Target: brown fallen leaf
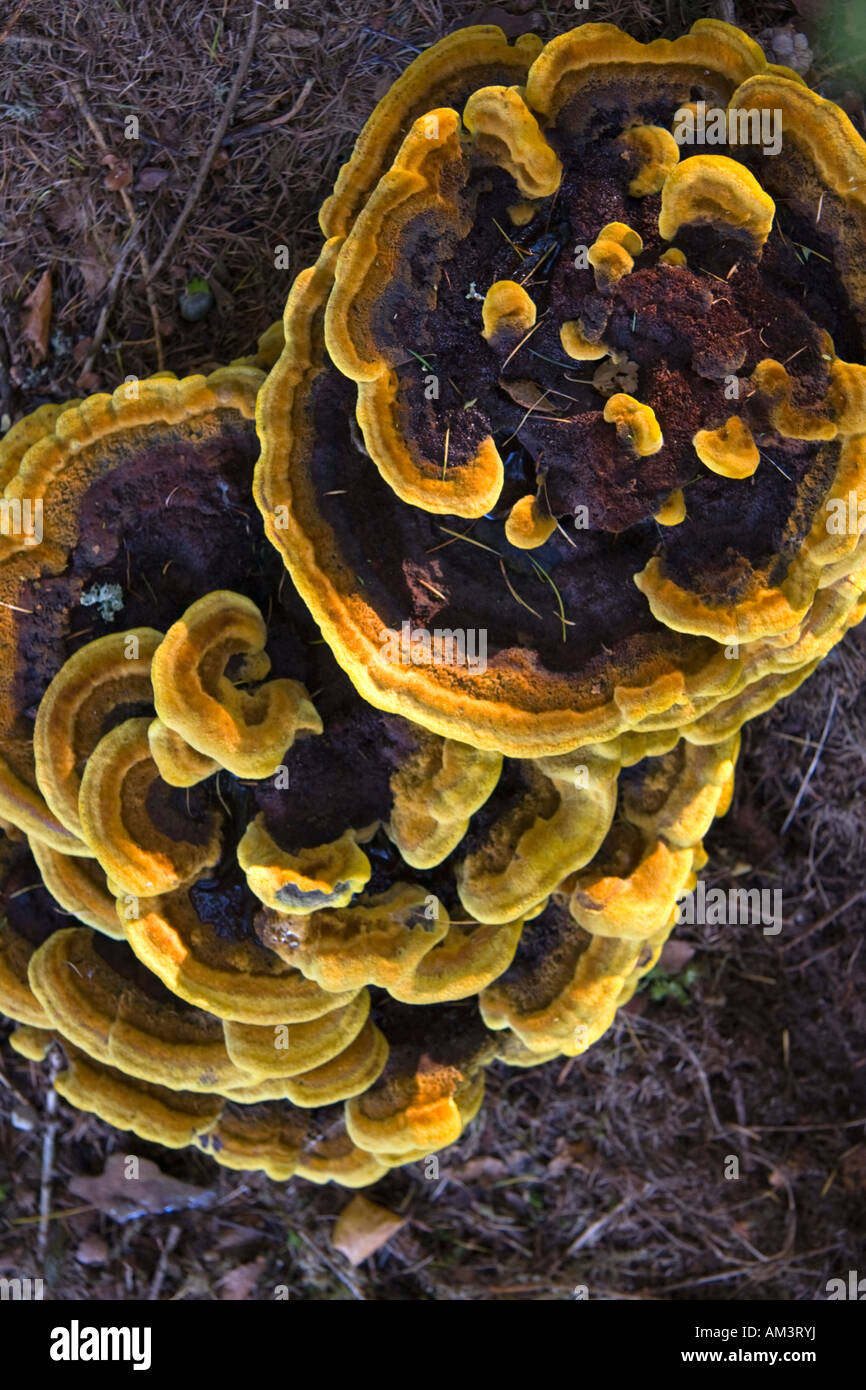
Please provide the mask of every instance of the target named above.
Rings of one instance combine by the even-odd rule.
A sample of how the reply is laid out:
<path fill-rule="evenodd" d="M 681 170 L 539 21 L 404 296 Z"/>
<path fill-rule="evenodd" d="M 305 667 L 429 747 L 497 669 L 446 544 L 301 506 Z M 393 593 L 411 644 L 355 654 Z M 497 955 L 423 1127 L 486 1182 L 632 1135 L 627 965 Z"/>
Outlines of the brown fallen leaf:
<path fill-rule="evenodd" d="M 81 188 L 73 186 L 73 192 L 55 192 L 46 210 L 49 221 L 59 231 L 81 232 L 87 230 L 89 210 Z"/>
<path fill-rule="evenodd" d="M 562 413 L 561 407 L 535 382 L 529 379 L 511 379 L 501 378 L 499 382 L 500 388 L 505 391 L 516 404 L 523 408 L 542 414 L 554 414 L 558 415 Z"/>
<path fill-rule="evenodd" d="M 51 271 L 46 269 L 40 277 L 35 289 L 26 298 L 24 304 L 26 314 L 21 326 L 21 337 L 28 347 L 33 367 L 38 367 L 46 358 L 49 353 L 49 337 L 51 326 Z"/>
<path fill-rule="evenodd" d="M 158 188 L 169 176 L 168 170 L 152 166 L 147 166 L 138 173 L 135 180 L 136 191 L 151 192 Z"/>
<path fill-rule="evenodd" d="M 118 191 L 127 187 L 131 184 L 133 175 L 131 162 L 125 159 L 121 159 L 110 151 L 102 156 L 101 163 L 108 167 L 109 171 L 103 182 L 103 187 L 108 191 Z"/>
<path fill-rule="evenodd" d="M 490 1181 L 505 1177 L 509 1174 L 509 1165 L 499 1158 L 487 1155 L 483 1155 L 470 1159 L 459 1167 L 455 1172 L 454 1176 L 467 1181 L 476 1181 L 486 1179 Z"/>
<path fill-rule="evenodd" d="M 32 365 L 37 366 L 46 360 L 48 350 L 52 303 L 51 271 L 46 270 L 25 302 L 23 307 L 27 312 L 22 323 L 21 334 L 22 339 L 29 349 Z"/>
<path fill-rule="evenodd" d="M 213 1191 L 179 1181 L 163 1173 L 155 1163 L 145 1158 L 115 1152 L 108 1157 L 102 1174 L 96 1177 L 78 1176 L 69 1182 L 70 1192 L 122 1223 L 147 1214 L 156 1214 L 209 1206 L 214 1199 Z"/>
<path fill-rule="evenodd" d="M 221 1301 L 243 1301 L 249 1298 L 256 1286 L 266 1263 L 266 1257 L 262 1255 L 249 1262 L 229 1270 L 218 1282 Z"/>
<path fill-rule="evenodd" d="M 92 300 L 99 296 L 107 283 L 110 276 L 110 268 L 103 260 L 98 257 L 98 253 L 94 250 L 92 255 L 83 256 L 79 261 L 78 267 L 84 283 L 84 289 L 86 297 Z M 93 248 L 87 247 L 88 253 Z"/>
<path fill-rule="evenodd" d="M 298 28 L 288 28 L 281 31 L 282 41 L 292 48 L 308 48 L 318 45 L 321 41 L 320 36 L 316 31 Z"/>
<path fill-rule="evenodd" d="M 351 1200 L 338 1219 L 332 1235 L 332 1246 L 345 1255 L 352 1265 L 357 1266 L 383 1246 L 405 1224 L 405 1220 L 359 1194 Z"/>

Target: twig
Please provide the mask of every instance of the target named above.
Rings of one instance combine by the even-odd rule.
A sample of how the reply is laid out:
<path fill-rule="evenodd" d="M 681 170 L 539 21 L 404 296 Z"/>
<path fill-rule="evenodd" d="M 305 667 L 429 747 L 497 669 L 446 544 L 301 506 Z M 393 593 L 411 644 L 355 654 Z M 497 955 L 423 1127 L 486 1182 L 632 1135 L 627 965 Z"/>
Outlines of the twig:
<path fill-rule="evenodd" d="M 261 8 L 257 0 L 255 0 L 248 37 L 228 96 L 222 114 L 200 165 L 197 176 L 168 238 L 147 277 L 148 284 L 157 277 L 165 265 L 200 196 L 214 160 L 220 148 L 251 62 L 261 23 Z"/>
<path fill-rule="evenodd" d="M 852 1120 L 816 1123 L 804 1123 L 785 1125 L 751 1125 L 747 1127 L 748 1133 L 753 1134 L 771 1132 L 791 1132 L 798 1133 L 842 1129 L 866 1125 L 866 1116 L 862 1116 Z M 737 1124 L 728 1127 L 733 1130 L 738 1130 L 747 1128 Z"/>
<path fill-rule="evenodd" d="M 225 135 L 222 142 L 223 145 L 230 145 L 241 139 L 254 136 L 279 127 L 295 117 L 299 113 L 315 83 L 315 78 L 309 77 L 305 82 L 298 97 L 289 110 L 281 115 L 270 120 L 239 128 Z"/>
<path fill-rule="evenodd" d="M 838 690 L 834 690 L 830 708 L 820 740 L 793 804 L 790 809 L 780 830 L 780 835 L 784 835 L 789 827 L 798 809 L 803 796 L 808 786 L 823 751 L 834 715 L 838 700 Z"/>
<path fill-rule="evenodd" d="M 641 1193 L 628 1195 L 615 1206 L 589 1225 L 583 1231 L 569 1246 L 565 1253 L 567 1258 L 572 1256 L 594 1240 L 616 1215 L 631 1207 L 638 1196 L 645 1195 L 650 1185 L 646 1182 Z"/>
<path fill-rule="evenodd" d="M 138 256 L 144 280 L 145 291 L 152 321 L 157 359 L 158 370 L 162 371 L 165 365 L 157 306 L 154 292 L 150 283 L 151 273 L 148 257 L 142 245 L 138 245 Z M 102 153 L 106 155 L 111 153 L 100 128 L 86 101 L 83 91 L 77 83 L 70 83 L 70 89 L 84 119 Z M 130 225 L 130 235 L 137 235 L 139 223 L 130 195 L 124 187 L 119 191 Z"/>
<path fill-rule="evenodd" d="M 159 1258 L 148 1296 L 148 1301 L 154 1301 L 158 1299 L 167 1269 L 169 1259 L 178 1241 L 182 1228 L 178 1225 L 170 1225 L 165 1241 L 160 1250 Z"/>
<path fill-rule="evenodd" d="M 81 376 L 86 375 L 92 368 L 104 340 L 110 316 L 116 300 L 124 268 L 130 253 L 138 244 L 139 228 L 137 224 L 130 232 L 120 251 L 106 289 L 106 297 L 94 333 L 92 344 L 81 370 Z"/>
<path fill-rule="evenodd" d="M 37 1248 L 40 1262 L 44 1264 L 47 1246 L 52 1190 L 55 1140 L 58 1123 L 56 1114 L 57 1108 L 57 1093 L 55 1089 L 55 1081 L 60 1068 L 60 1063 L 56 1047 L 52 1047 L 49 1053 L 49 1087 L 45 1097 L 45 1124 L 43 1134 L 41 1165 L 40 1208 L 37 1242 Z"/>
<path fill-rule="evenodd" d="M 838 1248 L 832 1244 L 815 1250 L 809 1251 L 783 1259 L 777 1258 L 769 1260 L 762 1264 L 758 1262 L 752 1265 L 744 1265 L 724 1272 L 662 1286 L 658 1292 L 661 1297 L 672 1292 L 706 1285 L 745 1275 L 755 1275 L 759 1269 L 763 1273 L 771 1273 L 777 1268 L 812 1258 Z"/>
<path fill-rule="evenodd" d="M 802 943 L 815 933 L 830 923 L 838 916 L 846 911 L 866 895 L 866 888 L 861 888 L 842 903 L 833 907 L 810 925 L 806 931 L 780 948 L 784 952 Z"/>
<path fill-rule="evenodd" d="M 299 1228 L 296 1232 L 305 1243 L 314 1253 L 340 1280 L 350 1291 L 355 1299 L 359 1301 L 366 1301 L 363 1293 L 359 1288 L 344 1271 Z"/>

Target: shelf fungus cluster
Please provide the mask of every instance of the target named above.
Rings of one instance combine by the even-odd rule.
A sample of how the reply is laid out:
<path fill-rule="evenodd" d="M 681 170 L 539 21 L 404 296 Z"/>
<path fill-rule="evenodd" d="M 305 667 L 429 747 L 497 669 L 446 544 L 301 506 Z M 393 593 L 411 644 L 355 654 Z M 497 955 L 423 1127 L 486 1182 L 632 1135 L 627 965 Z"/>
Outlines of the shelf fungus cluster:
<path fill-rule="evenodd" d="M 703 838 L 729 805 L 742 725 L 797 687 L 866 609 L 866 366 L 866 149 L 845 117 L 731 26 L 703 19 L 684 38 L 641 45 L 609 24 L 586 24 L 547 43 L 484 26 L 458 31 L 420 56 L 375 108 L 320 215 L 324 246 L 253 355 L 205 377 L 156 376 L 83 401 L 41 407 L 0 440 L 3 525 L 0 544 L 0 1010 L 15 1022 L 11 1045 L 28 1059 L 63 1050 L 57 1088 L 71 1103 L 166 1146 L 197 1145 L 227 1167 L 360 1186 L 451 1144 L 481 1108 L 486 1069 L 580 1055 L 602 1035 L 657 958 L 705 861 Z M 709 110 L 722 117 L 709 149 L 690 147 Z M 766 112 L 782 120 L 780 147 L 767 143 Z"/>
<path fill-rule="evenodd" d="M 585 24 L 539 48 L 526 38 L 511 48 L 495 29 L 469 29 L 420 56 L 372 116 L 320 217 L 326 239 L 316 265 L 299 274 L 286 307 L 286 345 L 258 400 L 261 455 L 255 489 L 268 532 L 339 661 L 365 699 L 443 735 L 520 758 L 557 755 L 624 734 L 695 728 L 755 712 L 794 685 L 857 617 L 864 557 L 858 527 L 829 528 L 830 504 L 864 492 L 866 381 L 863 352 L 866 148 L 843 113 L 810 91 L 795 73 L 767 64 L 757 44 L 729 25 L 703 19 L 684 38 L 642 45 L 608 24 Z M 458 643 L 443 659 L 395 661 L 382 635 L 402 625 L 485 635 L 486 661 L 467 661 Z M 695 144 L 709 112 L 723 116 L 724 143 Z M 781 124 L 781 149 L 765 143 L 766 116 Z"/>

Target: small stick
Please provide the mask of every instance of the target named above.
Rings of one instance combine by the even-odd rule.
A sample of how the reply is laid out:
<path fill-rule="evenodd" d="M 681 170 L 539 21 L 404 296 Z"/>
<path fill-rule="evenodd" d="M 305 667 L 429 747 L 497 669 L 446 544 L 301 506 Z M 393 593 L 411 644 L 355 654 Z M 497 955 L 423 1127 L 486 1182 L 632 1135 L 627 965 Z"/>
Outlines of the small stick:
<path fill-rule="evenodd" d="M 52 1047 L 49 1054 L 49 1088 L 46 1095 L 44 1111 L 46 1119 L 43 1134 L 41 1165 L 40 1205 L 37 1247 L 40 1262 L 44 1264 L 47 1248 L 49 1218 L 50 1220 L 55 1140 L 58 1123 L 57 1114 L 57 1094 L 55 1088 L 55 1080 L 60 1069 L 60 1065 L 56 1047 Z"/>
<path fill-rule="evenodd" d="M 106 290 L 106 297 L 96 327 L 91 348 L 81 370 L 81 376 L 86 375 L 92 368 L 104 340 L 110 316 L 115 303 L 125 265 L 131 251 L 137 246 L 139 228 L 135 226 L 121 248 Z"/>
<path fill-rule="evenodd" d="M 793 804 L 781 827 L 780 834 L 784 835 L 788 829 L 798 809 L 803 796 L 813 775 L 824 748 L 835 712 L 838 699 L 838 690 L 834 690 L 830 708 L 820 740 Z"/>
<path fill-rule="evenodd" d="M 181 1233 L 181 1227 L 177 1225 L 170 1225 L 165 1241 L 160 1250 L 160 1254 L 148 1296 L 148 1301 L 154 1301 L 158 1299 L 167 1269 L 169 1259 L 176 1245 Z"/>
<path fill-rule="evenodd" d="M 222 141 L 223 145 L 230 145 L 241 139 L 259 134 L 280 127 L 299 113 L 315 83 L 315 78 L 309 77 L 305 82 L 298 97 L 289 110 L 281 115 L 270 120 L 241 127 L 225 135 Z"/>
<path fill-rule="evenodd" d="M 831 923 L 835 918 L 846 911 L 866 895 L 866 888 L 860 888 L 842 903 L 834 906 L 810 925 L 806 931 L 781 947 L 781 952 L 785 952 L 799 945 L 815 933 Z"/>
<path fill-rule="evenodd" d="M 220 119 L 200 165 L 197 176 L 171 232 L 147 277 L 148 284 L 157 277 L 167 261 L 199 198 L 212 165 L 221 145 L 251 62 L 261 23 L 261 8 L 257 0 L 255 0 L 248 38 Z"/>

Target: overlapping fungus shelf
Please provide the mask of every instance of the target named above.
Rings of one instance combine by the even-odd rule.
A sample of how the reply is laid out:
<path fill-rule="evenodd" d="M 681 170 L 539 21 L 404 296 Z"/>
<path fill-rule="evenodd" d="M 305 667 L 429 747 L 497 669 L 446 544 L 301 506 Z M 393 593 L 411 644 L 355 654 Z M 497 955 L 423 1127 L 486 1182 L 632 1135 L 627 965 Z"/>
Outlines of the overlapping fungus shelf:
<path fill-rule="evenodd" d="M 608 24 L 587 24 L 546 44 L 483 25 L 457 32 L 418 57 L 377 106 L 320 214 L 326 245 L 253 355 L 205 377 L 157 376 L 81 402 L 40 407 L 0 441 L 0 478 L 9 519 L 0 544 L 0 1005 L 16 1025 L 11 1045 L 31 1060 L 60 1045 L 59 1094 L 117 1126 L 170 1146 L 197 1145 L 226 1167 L 360 1186 L 455 1141 L 480 1108 L 487 1065 L 530 1066 L 591 1047 L 654 964 L 705 861 L 703 837 L 730 803 L 741 725 L 795 688 L 866 609 L 866 547 L 858 517 L 866 489 L 866 149 L 845 116 L 729 25 L 702 19 L 681 39 L 641 45 Z M 674 135 L 710 108 L 753 137 L 693 155 Z M 777 150 L 760 114 L 783 117 Z M 827 523 L 854 498 L 857 524 Z"/>
<path fill-rule="evenodd" d="M 841 634 L 860 593 L 858 537 L 828 535 L 826 503 L 864 485 L 866 404 L 860 260 L 866 248 L 866 213 L 855 175 L 866 174 L 864 145 L 842 113 L 807 90 L 793 72 L 768 67 L 758 46 L 728 25 L 700 20 L 688 37 L 643 46 L 608 25 L 587 24 L 554 40 L 533 60 L 524 85 L 505 85 L 494 75 L 457 107 L 444 99 L 468 58 L 418 59 L 412 112 L 384 97 L 343 175 L 358 193 L 315 267 L 299 276 L 286 309 L 286 348 L 260 396 L 257 494 L 269 532 L 339 660 L 367 699 L 444 734 L 520 756 L 555 753 L 632 729 L 682 728 L 758 680 L 808 667 L 818 626 L 826 647 Z M 734 114 L 750 102 L 784 114 L 781 153 L 735 143 L 689 157 L 672 133 L 699 101 Z M 454 646 L 415 656 L 388 638 L 406 630 L 485 637 L 486 661 L 473 664 Z M 398 128 L 405 136 L 384 173 L 369 152 L 374 131 L 388 149 Z M 464 53 L 490 42 L 488 31 L 464 30 Z"/>

